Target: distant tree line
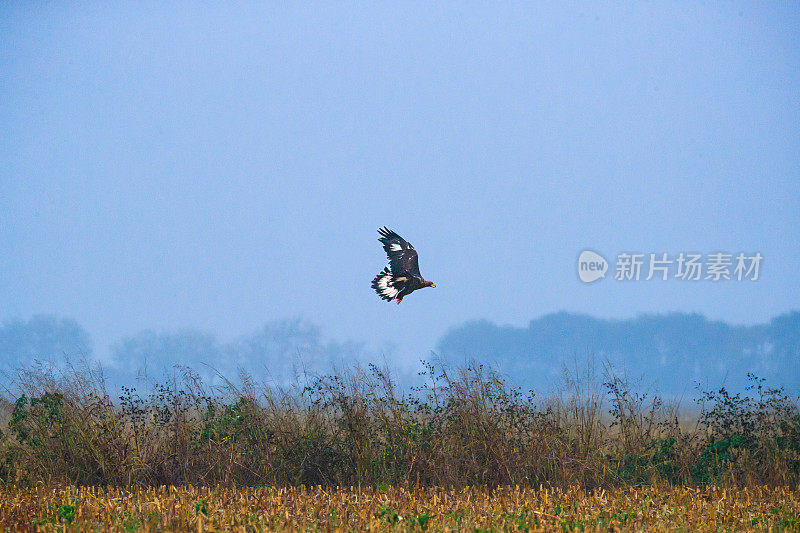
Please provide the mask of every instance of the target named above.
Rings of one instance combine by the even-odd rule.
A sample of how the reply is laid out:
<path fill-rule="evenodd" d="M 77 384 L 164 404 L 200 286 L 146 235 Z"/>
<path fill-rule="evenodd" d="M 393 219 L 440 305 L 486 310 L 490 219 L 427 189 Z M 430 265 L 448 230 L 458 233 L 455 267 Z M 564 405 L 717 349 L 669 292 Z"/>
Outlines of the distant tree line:
<path fill-rule="evenodd" d="M 564 369 L 573 371 L 590 360 L 600 372 L 605 364 L 642 387 L 666 396 L 692 396 L 697 387 L 743 391 L 748 371 L 792 392 L 800 391 L 800 311 L 781 315 L 764 324 L 740 326 L 710 320 L 699 314 L 644 315 L 624 320 L 600 319 L 591 316 L 561 312 L 533 319 L 527 327 L 500 326 L 485 320 L 465 323 L 446 332 L 437 344 L 435 361 L 455 367 L 472 360 L 488 365 L 508 377 L 515 386 L 551 393 L 563 380 Z M 380 361 L 388 354 L 370 352 L 362 343 L 326 341 L 318 327 L 298 318 L 270 321 L 258 330 L 230 341 L 221 341 L 212 333 L 196 330 L 166 331 L 144 331 L 117 341 L 101 359 L 93 351 L 91 335 L 74 320 L 41 314 L 28 320 L 10 319 L 0 325 L 0 370 L 6 373 L 39 361 L 58 366 L 65 360 L 100 359 L 109 385 L 129 383 L 133 377 L 161 377 L 176 365 L 191 367 L 209 384 L 220 384 L 221 379 L 236 379 L 241 370 L 258 380 L 266 380 L 278 385 L 294 382 L 298 376 L 314 376 L 341 367 Z M 400 382 L 412 380 L 413 376 L 399 376 Z M 431 354 L 420 354 L 420 358 L 429 358 Z"/>
<path fill-rule="evenodd" d="M 618 373 L 666 395 L 692 395 L 697 385 L 714 388 L 724 386 L 731 390 L 744 390 L 748 371 L 766 379 L 772 384 L 785 386 L 788 390 L 797 391 L 800 387 L 800 311 L 777 316 L 767 323 L 750 326 L 736 326 L 718 321 L 711 321 L 699 314 L 674 313 L 658 315 L 646 315 L 624 320 L 601 319 L 586 315 L 560 312 L 532 320 L 527 327 L 500 326 L 487 321 L 470 322 L 449 330 L 439 341 L 437 349 L 443 359 L 454 362 L 472 359 L 494 365 L 518 384 L 546 388 L 561 382 L 563 370 L 591 359 L 597 364 L 610 363 Z"/>

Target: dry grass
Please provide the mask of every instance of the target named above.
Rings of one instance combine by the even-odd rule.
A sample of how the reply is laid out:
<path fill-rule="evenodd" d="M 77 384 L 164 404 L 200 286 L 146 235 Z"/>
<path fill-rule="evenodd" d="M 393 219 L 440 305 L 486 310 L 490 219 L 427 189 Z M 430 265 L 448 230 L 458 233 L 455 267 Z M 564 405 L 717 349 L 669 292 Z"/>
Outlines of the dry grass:
<path fill-rule="evenodd" d="M 448 372 L 435 371 L 430 365 L 414 391 L 399 389 L 386 374 L 375 368 L 321 377 L 302 387 L 286 390 L 257 386 L 244 380 L 244 386 L 210 390 L 188 370 L 180 378 L 140 389 L 125 389 L 116 399 L 108 393 L 101 376 L 89 369 L 58 374 L 28 371 L 19 374 L 4 409 L 7 422 L 0 430 L 0 482 L 26 486 L 52 483 L 110 486 L 211 485 L 266 486 L 368 486 L 439 487 L 500 486 L 612 488 L 658 484 L 739 487 L 785 487 L 800 484 L 800 415 L 795 401 L 780 390 L 769 390 L 758 379 L 745 397 L 722 391 L 705 392 L 695 425 L 679 424 L 681 412 L 658 399 L 632 390 L 625 381 L 607 372 L 603 382 L 592 375 L 569 377 L 562 395 L 541 399 L 508 386 L 502 377 L 477 365 Z"/>
<path fill-rule="evenodd" d="M 800 494 L 796 489 L 752 487 L 734 491 L 719 488 L 657 487 L 585 491 L 576 487 L 569 490 L 513 487 L 448 489 L 434 488 L 326 489 L 322 487 L 257 488 L 170 486 L 127 489 L 65 486 L 22 488 L 8 486 L 0 489 L 0 526 L 7 530 L 53 531 L 65 527 L 71 531 L 97 530 L 114 531 L 215 531 L 338 530 L 523 531 L 528 530 L 593 531 L 689 530 L 694 531 L 738 530 L 773 531 L 797 529 L 800 512 Z"/>

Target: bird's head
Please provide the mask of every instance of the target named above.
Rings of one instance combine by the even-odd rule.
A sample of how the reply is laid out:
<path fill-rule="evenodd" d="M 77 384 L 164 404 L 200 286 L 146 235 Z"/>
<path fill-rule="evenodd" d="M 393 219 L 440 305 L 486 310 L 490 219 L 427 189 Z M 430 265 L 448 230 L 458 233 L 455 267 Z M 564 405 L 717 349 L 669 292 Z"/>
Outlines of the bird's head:
<path fill-rule="evenodd" d="M 430 287 L 436 287 L 435 283 L 431 281 L 425 281 L 425 286 Z"/>

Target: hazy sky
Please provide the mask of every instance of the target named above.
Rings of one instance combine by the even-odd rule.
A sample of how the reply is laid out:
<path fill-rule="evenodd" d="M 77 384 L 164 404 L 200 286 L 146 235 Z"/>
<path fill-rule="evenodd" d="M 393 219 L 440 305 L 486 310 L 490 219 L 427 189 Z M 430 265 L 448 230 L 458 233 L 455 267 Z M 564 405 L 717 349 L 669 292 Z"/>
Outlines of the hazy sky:
<path fill-rule="evenodd" d="M 231 339 L 276 318 L 302 316 L 320 325 L 328 338 L 397 346 L 398 357 L 421 358 L 448 328 L 475 317 L 520 326 L 545 313 L 568 309 L 610 318 L 680 309 L 747 325 L 799 307 L 800 297 L 800 12 L 795 4 L 739 3 L 480 4 L 444 3 L 359 4 L 258 2 L 253 4 L 132 3 L 4 2 L 0 6 L 0 319 L 48 312 L 76 319 L 92 333 L 97 353 L 119 338 L 146 329 L 201 328 Z M 757 282 L 614 281 L 611 277 L 586 286 L 576 276 L 576 258 L 583 248 L 596 249 L 612 261 L 618 252 L 759 252 L 765 257 Z M 370 280 L 386 263 L 375 229 L 387 224 L 418 248 L 422 274 L 438 285 L 409 296 L 400 306 L 383 302 L 370 289 Z"/>

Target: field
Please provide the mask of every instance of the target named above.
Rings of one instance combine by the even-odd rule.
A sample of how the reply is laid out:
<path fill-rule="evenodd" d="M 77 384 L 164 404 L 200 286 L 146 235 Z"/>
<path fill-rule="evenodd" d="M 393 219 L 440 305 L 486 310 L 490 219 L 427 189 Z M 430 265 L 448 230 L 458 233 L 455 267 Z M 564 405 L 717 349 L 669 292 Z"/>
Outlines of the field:
<path fill-rule="evenodd" d="M 703 531 L 734 530 L 776 531 L 797 529 L 800 512 L 800 496 L 797 491 L 785 489 L 749 488 L 738 491 L 711 488 L 657 487 L 588 491 L 532 488 L 460 489 L 423 488 L 410 490 L 386 487 L 375 489 L 274 488 L 166 487 L 132 489 L 64 487 L 6 488 L 0 491 L 0 527 L 19 531 L 31 526 L 44 532 L 66 527 L 70 530 L 149 531 L 159 530 L 186 531 L 338 530 L 521 531 L 529 530 L 590 531 L 682 530 Z"/>
<path fill-rule="evenodd" d="M 516 530 L 772 530 L 797 529 L 800 512 L 800 417 L 796 400 L 755 378 L 745 395 L 721 390 L 702 392 L 690 417 L 677 406 L 638 392 L 614 375 L 567 377 L 564 392 L 544 399 L 508 386 L 501 377 L 476 365 L 444 373 L 428 365 L 419 385 L 404 391 L 377 367 L 317 378 L 303 387 L 277 389 L 248 382 L 211 390 L 187 369 L 179 378 L 137 389 L 125 388 L 113 399 L 101 377 L 89 367 L 60 373 L 26 370 L 15 379 L 13 396 L 3 403 L 0 448 L 0 524 L 4 529 L 73 530 L 330 530 L 343 529 Z"/>

